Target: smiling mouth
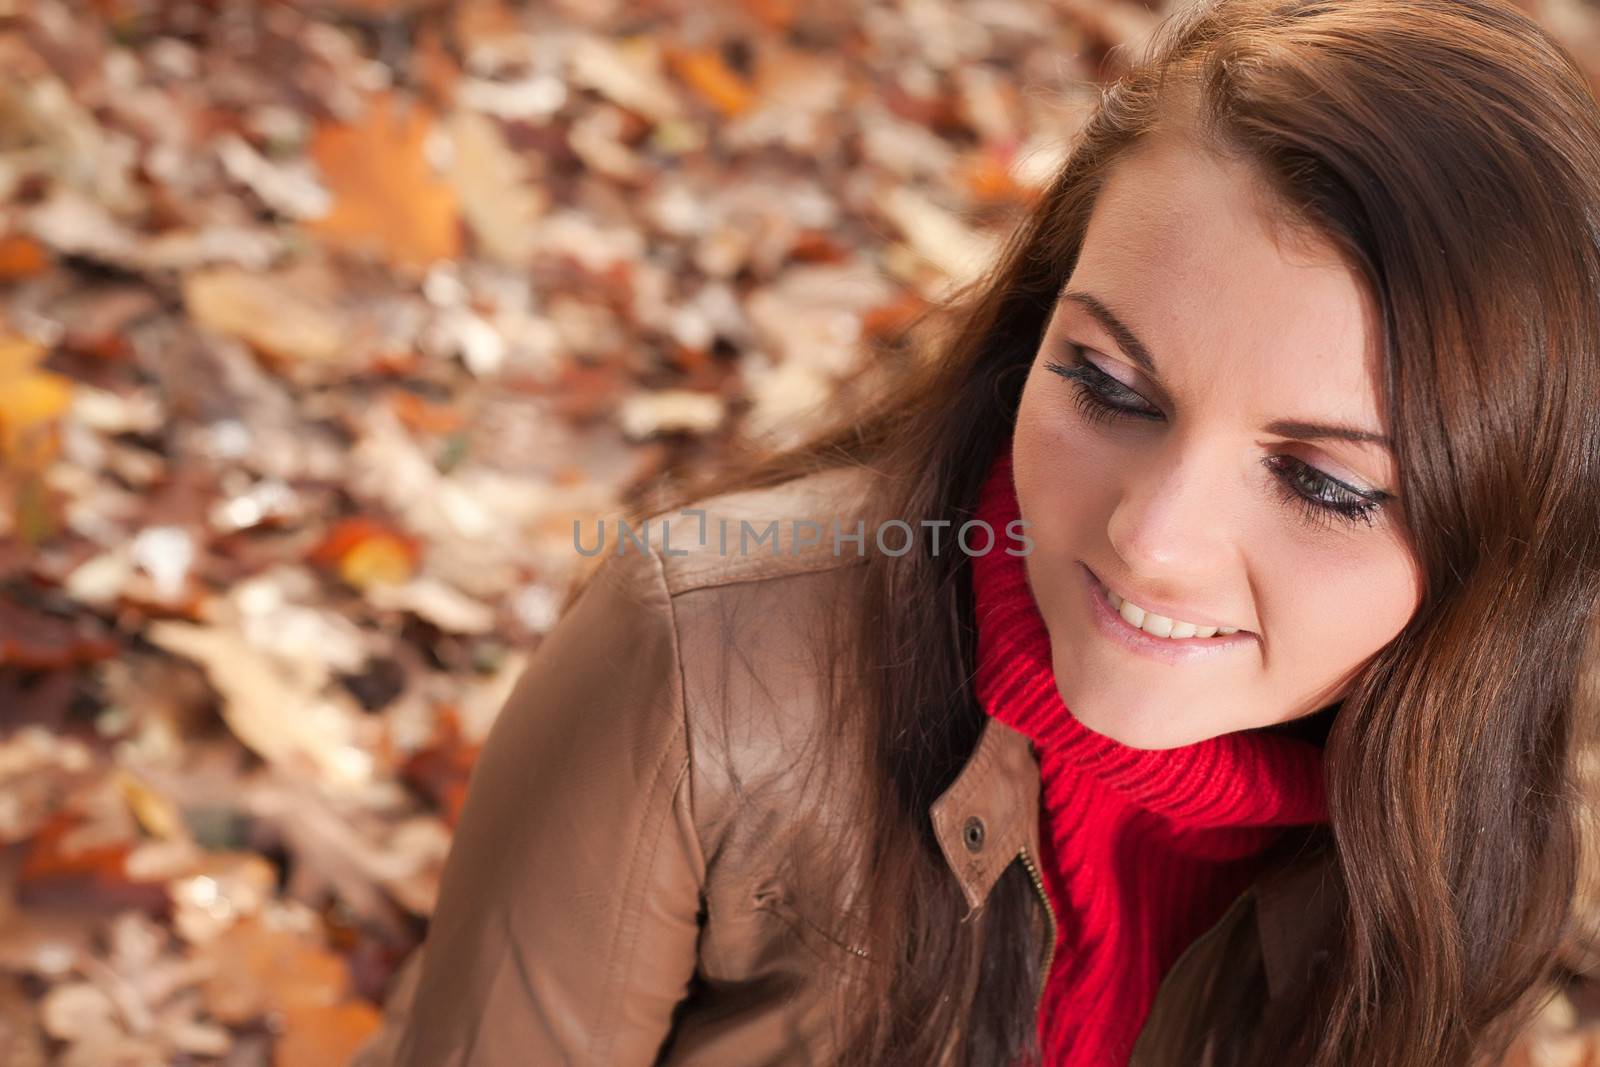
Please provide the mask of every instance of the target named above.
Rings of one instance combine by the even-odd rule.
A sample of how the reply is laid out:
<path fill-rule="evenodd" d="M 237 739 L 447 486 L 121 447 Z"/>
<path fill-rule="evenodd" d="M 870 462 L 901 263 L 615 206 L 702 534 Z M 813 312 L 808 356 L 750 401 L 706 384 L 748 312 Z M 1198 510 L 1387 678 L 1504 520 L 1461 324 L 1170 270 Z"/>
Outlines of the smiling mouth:
<path fill-rule="evenodd" d="M 1131 631 L 1135 632 L 1142 637 L 1179 646 L 1224 643 L 1230 638 L 1248 637 L 1251 633 L 1237 627 L 1200 625 L 1170 618 L 1144 609 L 1120 596 L 1106 586 L 1087 566 L 1083 564 L 1085 572 L 1104 607 Z"/>

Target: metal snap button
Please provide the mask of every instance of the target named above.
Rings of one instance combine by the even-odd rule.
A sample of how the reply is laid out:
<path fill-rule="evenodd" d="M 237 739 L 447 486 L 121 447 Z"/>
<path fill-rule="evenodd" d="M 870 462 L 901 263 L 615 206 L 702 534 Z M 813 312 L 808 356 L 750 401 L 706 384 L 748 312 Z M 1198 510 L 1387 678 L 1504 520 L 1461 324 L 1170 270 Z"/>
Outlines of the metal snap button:
<path fill-rule="evenodd" d="M 983 846 L 985 835 L 985 827 L 983 821 L 978 816 L 970 816 L 965 822 L 963 830 L 963 840 L 969 851 L 978 852 Z"/>

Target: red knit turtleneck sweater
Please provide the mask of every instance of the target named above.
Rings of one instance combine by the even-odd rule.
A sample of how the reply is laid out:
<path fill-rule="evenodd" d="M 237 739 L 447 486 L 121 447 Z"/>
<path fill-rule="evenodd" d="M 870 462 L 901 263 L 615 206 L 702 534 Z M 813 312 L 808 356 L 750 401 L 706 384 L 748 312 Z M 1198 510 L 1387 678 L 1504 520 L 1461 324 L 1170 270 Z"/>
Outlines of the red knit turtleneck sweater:
<path fill-rule="evenodd" d="M 1161 980 L 1183 949 L 1219 919 L 1233 900 L 1261 873 L 1261 854 L 1287 826 L 1327 820 L 1320 748 L 1304 740 L 1244 730 L 1175 749 L 1138 750 L 1087 729 L 1069 711 L 1056 687 L 1047 630 L 1028 585 L 1025 557 L 1008 554 L 1007 523 L 1019 517 L 1009 446 L 1004 446 L 982 486 L 976 514 L 996 532 L 995 548 L 971 559 L 978 642 L 976 692 L 985 711 L 1030 738 L 1039 761 L 1042 787 L 1039 866 L 1058 921 L 1057 943 L 1040 1010 L 1039 1035 L 1047 1067 L 1125 1067 Z"/>

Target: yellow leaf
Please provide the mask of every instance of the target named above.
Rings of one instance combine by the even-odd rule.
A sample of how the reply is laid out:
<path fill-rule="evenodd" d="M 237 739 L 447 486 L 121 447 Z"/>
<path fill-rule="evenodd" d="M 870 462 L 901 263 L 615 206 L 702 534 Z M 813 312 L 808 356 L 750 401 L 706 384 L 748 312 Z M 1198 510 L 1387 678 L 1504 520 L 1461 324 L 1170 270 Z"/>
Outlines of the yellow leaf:
<path fill-rule="evenodd" d="M 364 517 L 351 517 L 336 523 L 318 545 L 313 548 L 309 558 L 318 563 L 335 568 L 347 583 L 363 588 L 379 584 L 396 584 L 408 581 L 414 574 L 420 553 L 415 541 L 378 520 Z"/>
<path fill-rule="evenodd" d="M 353 547 L 340 562 L 340 575 L 351 585 L 361 588 L 382 584 L 398 584 L 407 581 L 413 574 L 413 554 L 395 539 L 378 537 L 365 540 Z"/>
<path fill-rule="evenodd" d="M 70 405 L 72 398 L 71 381 L 37 367 L 44 354 L 43 347 L 29 338 L 11 337 L 0 339 L 0 465 L 10 468 L 37 471 L 53 461 L 58 445 L 58 420 Z"/>
<path fill-rule="evenodd" d="M 7 523 L 0 515 L 0 536 L 11 534 L 24 544 L 34 546 L 41 545 L 58 534 L 63 524 L 56 503 L 56 497 L 39 472 L 27 471 L 21 473 L 11 493 L 12 515 Z M 4 487 L 4 482 L 0 480 L 0 488 Z"/>
<path fill-rule="evenodd" d="M 150 787 L 136 776 L 126 771 L 118 771 L 114 777 L 130 810 L 143 828 L 154 837 L 170 840 L 178 836 L 183 828 L 183 820 L 178 808 L 173 801 Z"/>

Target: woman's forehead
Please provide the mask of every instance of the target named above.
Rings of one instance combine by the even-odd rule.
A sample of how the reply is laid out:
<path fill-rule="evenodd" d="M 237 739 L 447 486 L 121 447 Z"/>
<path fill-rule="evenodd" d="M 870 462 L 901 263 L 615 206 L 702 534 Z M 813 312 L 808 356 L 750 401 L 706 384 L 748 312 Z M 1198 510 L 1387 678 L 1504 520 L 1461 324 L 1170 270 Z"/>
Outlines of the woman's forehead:
<path fill-rule="evenodd" d="M 1058 329 L 1071 324 L 1077 342 L 1101 347 L 1193 405 L 1217 396 L 1244 415 L 1262 420 L 1334 423 L 1382 433 L 1379 385 L 1382 350 L 1381 324 L 1364 278 L 1343 260 L 1332 243 L 1302 236 L 1291 243 L 1260 201 L 1260 187 L 1242 177 L 1246 167 L 1193 146 L 1172 143 L 1136 154 L 1113 170 L 1096 203 L 1074 268 L 1055 312 Z"/>

